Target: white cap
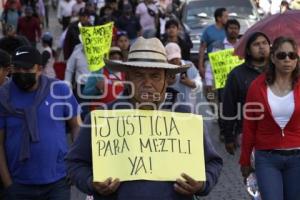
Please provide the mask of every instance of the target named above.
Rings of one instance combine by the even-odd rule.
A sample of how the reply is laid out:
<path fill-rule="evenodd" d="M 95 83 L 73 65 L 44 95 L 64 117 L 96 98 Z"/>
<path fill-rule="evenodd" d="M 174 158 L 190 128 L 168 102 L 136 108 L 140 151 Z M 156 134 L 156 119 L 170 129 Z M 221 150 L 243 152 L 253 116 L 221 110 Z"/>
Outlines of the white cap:
<path fill-rule="evenodd" d="M 180 58 L 181 60 L 181 50 L 177 43 L 171 42 L 172 43 L 168 43 L 165 47 L 167 56 L 167 60 L 169 61 L 175 58 Z"/>

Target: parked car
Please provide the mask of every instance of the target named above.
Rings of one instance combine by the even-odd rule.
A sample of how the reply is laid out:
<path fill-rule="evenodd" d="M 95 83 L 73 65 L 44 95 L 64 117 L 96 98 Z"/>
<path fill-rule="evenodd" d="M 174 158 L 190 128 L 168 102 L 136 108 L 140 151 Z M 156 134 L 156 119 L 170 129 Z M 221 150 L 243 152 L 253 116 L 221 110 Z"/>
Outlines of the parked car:
<path fill-rule="evenodd" d="M 189 34 L 193 44 L 193 48 L 191 50 L 191 60 L 197 62 L 200 43 L 201 37 L 203 32 L 208 25 L 215 24 L 214 13 L 217 8 L 225 7 L 229 13 L 229 17 L 237 19 L 241 25 L 241 29 L 240 33 L 243 34 L 244 32 L 261 18 L 252 0 L 189 0 L 184 3 L 182 10 L 182 16 L 181 20 L 184 27 Z"/>

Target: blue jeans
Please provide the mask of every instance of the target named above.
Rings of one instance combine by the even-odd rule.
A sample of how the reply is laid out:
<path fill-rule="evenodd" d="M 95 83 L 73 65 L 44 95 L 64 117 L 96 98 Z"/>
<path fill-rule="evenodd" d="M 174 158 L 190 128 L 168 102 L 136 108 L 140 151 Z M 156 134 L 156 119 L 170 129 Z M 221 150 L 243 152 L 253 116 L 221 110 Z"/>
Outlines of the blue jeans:
<path fill-rule="evenodd" d="M 53 183 L 42 185 L 26 185 L 22 184 L 14 183 L 12 185 L 5 189 L 4 194 L 4 200 L 70 200 L 70 187 L 65 178 L 62 179 Z"/>
<path fill-rule="evenodd" d="M 257 179 L 259 189 L 263 200 L 296 200 L 300 198 L 300 154 L 296 155 L 281 155 L 266 151 L 261 151 L 257 150 L 255 153 L 255 168 Z"/>

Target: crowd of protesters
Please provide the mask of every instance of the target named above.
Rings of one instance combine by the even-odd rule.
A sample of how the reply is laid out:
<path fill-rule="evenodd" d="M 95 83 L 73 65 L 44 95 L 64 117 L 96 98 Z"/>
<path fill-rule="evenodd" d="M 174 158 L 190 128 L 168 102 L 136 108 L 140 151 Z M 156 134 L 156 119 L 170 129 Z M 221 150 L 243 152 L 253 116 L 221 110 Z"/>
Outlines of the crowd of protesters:
<path fill-rule="evenodd" d="M 120 182 L 118 178 L 112 179 L 109 174 L 104 182 L 93 183 L 91 143 L 91 128 L 79 124 L 91 124 L 89 112 L 96 109 L 116 109 L 115 105 L 120 105 L 117 109 L 133 109 L 155 110 L 159 108 L 177 112 L 204 114 L 197 111 L 198 96 L 203 94 L 208 102 L 218 106 L 212 106 L 212 111 L 217 113 L 220 139 L 229 155 L 241 152 L 240 158 L 241 174 L 245 179 L 255 170 L 259 189 L 263 200 L 295 200 L 300 197 L 300 162 L 300 127 L 298 121 L 300 116 L 299 64 L 298 45 L 293 38 L 282 36 L 272 41 L 263 32 L 255 32 L 246 40 L 244 63 L 234 68 L 228 75 L 224 88 L 216 90 L 211 66 L 207 57 L 208 53 L 234 48 L 240 39 L 240 24 L 238 19 L 231 19 L 226 8 L 217 8 L 214 13 L 215 23 L 207 26 L 202 35 L 198 63 L 192 63 L 190 51 L 194 45 L 180 19 L 181 2 L 174 0 L 145 1 L 125 0 L 88 1 L 80 0 L 7 0 L 3 5 L 1 17 L 3 36 L 0 41 L 0 200 L 43 199 L 55 200 L 70 199 L 70 185 L 75 185 L 79 190 L 95 200 L 148 200 L 157 199 L 192 200 L 193 198 L 207 195 L 218 182 L 223 163 L 222 159 L 215 150 L 210 140 L 211 132 L 204 123 L 204 147 L 206 182 L 197 181 L 186 174 L 179 174 L 178 180 L 173 182 L 140 181 Z M 92 72 L 88 68 L 87 57 L 79 28 L 101 25 L 114 21 L 112 33 L 113 37 L 108 59 L 102 69 Z M 300 8 L 300 1 L 276 1 L 261 0 L 253 2 L 267 15 Z M 55 10 L 61 33 L 60 38 L 55 38 L 51 32 L 49 16 L 51 5 Z M 134 95 L 128 99 L 118 98 L 130 94 Z M 254 166 L 251 162 L 251 154 L 255 155 Z M 59 39 L 59 45 L 54 44 L 55 39 Z M 173 109 L 177 103 L 184 105 Z"/>

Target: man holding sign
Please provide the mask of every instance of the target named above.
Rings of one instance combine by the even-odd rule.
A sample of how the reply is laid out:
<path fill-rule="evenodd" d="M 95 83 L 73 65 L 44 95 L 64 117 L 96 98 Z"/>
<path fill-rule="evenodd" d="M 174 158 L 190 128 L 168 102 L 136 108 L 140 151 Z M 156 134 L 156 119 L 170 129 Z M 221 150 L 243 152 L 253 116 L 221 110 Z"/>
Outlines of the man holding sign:
<path fill-rule="evenodd" d="M 126 99 L 119 99 L 104 110 L 92 112 L 85 120 L 85 125 L 93 125 L 83 127 L 80 132 L 80 136 L 71 149 L 66 159 L 71 179 L 81 191 L 94 196 L 95 200 L 192 200 L 194 195 L 202 196 L 207 195 L 217 182 L 222 166 L 222 160 L 213 147 L 204 128 L 204 139 L 201 135 L 203 130 L 202 120 L 198 120 L 198 125 L 191 130 L 191 125 L 195 124 L 196 116 L 191 114 L 190 118 L 182 118 L 178 121 L 179 117 L 183 116 L 187 117 L 189 110 L 181 105 L 171 105 L 165 102 L 165 93 L 167 85 L 167 73 L 179 73 L 187 70 L 187 67 L 168 64 L 165 49 L 159 40 L 155 38 L 149 39 L 140 38 L 130 47 L 128 62 L 107 61 L 106 65 L 112 69 L 126 72 L 126 79 L 131 82 L 131 96 Z M 107 165 L 105 161 L 98 165 L 97 156 L 108 162 L 124 159 L 123 153 L 127 153 L 130 162 Z M 200 176 L 196 177 L 190 168 L 194 168 L 194 165 L 200 165 L 198 169 Z M 189 132 L 198 132 L 195 137 L 199 142 L 189 139 Z M 173 155 L 177 153 L 178 160 L 191 159 L 181 163 L 174 159 L 167 158 Z M 196 155 L 196 159 L 192 160 L 197 148 L 202 150 L 202 155 Z M 170 174 L 178 169 L 181 171 L 171 177 L 167 178 L 166 174 Z M 138 153 L 143 153 L 144 158 L 131 158 Z M 158 111 L 159 109 L 173 111 L 182 113 L 177 113 Z M 159 157 L 163 158 L 163 154 L 168 156 L 155 162 L 155 158 Z M 127 171 L 128 163 L 133 166 L 131 171 Z M 161 168 L 155 171 L 155 166 L 160 164 Z M 100 179 L 99 173 L 107 177 Z M 134 137 L 139 139 L 135 146 Z M 127 175 L 121 175 L 124 170 Z M 122 177 L 117 177 L 118 172 Z M 201 169 L 204 175 L 201 177 Z"/>

